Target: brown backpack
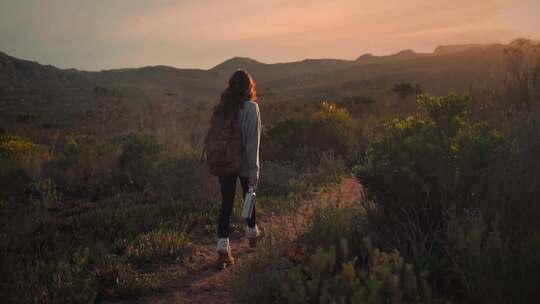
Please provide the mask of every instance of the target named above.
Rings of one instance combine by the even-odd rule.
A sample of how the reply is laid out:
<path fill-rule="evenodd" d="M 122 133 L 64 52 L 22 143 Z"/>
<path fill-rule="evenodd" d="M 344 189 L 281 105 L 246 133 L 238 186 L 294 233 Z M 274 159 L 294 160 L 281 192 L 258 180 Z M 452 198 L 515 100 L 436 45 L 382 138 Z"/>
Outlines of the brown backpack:
<path fill-rule="evenodd" d="M 205 138 L 204 144 L 203 157 L 206 153 L 206 160 L 209 168 L 210 174 L 217 176 L 224 176 L 232 174 L 238 174 L 243 160 L 243 152 L 241 135 L 241 131 L 238 114 L 236 112 L 232 117 L 226 118 L 212 118 L 210 128 Z"/>

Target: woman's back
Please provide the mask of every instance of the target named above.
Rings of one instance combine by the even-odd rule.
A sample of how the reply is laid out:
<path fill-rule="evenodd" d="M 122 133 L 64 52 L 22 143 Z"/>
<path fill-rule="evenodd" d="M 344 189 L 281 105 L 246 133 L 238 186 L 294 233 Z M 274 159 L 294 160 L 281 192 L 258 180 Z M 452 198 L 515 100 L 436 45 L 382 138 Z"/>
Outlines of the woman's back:
<path fill-rule="evenodd" d="M 256 102 L 250 100 L 245 102 L 239 111 L 239 119 L 242 136 L 242 143 L 245 149 L 244 153 L 246 160 L 240 170 L 239 175 L 244 176 L 258 176 L 259 172 L 259 152 L 260 136 L 261 124 L 260 113 L 258 105 Z"/>
<path fill-rule="evenodd" d="M 239 166 L 229 174 L 218 174 L 222 197 L 222 201 L 219 218 L 217 236 L 218 234 L 217 248 L 218 256 L 217 265 L 220 269 L 234 264 L 234 259 L 231 254 L 229 240 L 230 216 L 232 212 L 236 193 L 236 183 L 239 178 L 245 196 L 249 189 L 254 189 L 258 183 L 259 173 L 259 149 L 261 126 L 260 114 L 256 96 L 255 83 L 250 75 L 245 70 L 238 70 L 230 78 L 228 87 L 222 93 L 220 102 L 214 110 L 212 122 L 213 124 L 219 121 L 228 122 L 233 124 L 225 129 L 238 130 L 237 134 L 238 150 L 237 155 L 241 161 Z M 251 214 L 246 220 L 246 236 L 249 241 L 250 247 L 256 247 L 259 232 L 256 222 L 256 209 L 254 201 Z M 217 158 L 226 153 L 217 151 Z"/>

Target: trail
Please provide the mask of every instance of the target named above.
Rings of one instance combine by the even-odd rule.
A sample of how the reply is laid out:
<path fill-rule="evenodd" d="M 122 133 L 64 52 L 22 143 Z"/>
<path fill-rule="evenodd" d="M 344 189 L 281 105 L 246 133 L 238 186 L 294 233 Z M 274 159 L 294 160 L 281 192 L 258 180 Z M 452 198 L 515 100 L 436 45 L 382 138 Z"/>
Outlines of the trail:
<path fill-rule="evenodd" d="M 215 265 L 216 254 L 214 240 L 209 238 L 196 245 L 193 255 L 193 260 L 198 261 L 191 265 L 190 269 L 181 274 L 177 273 L 175 277 L 162 288 L 162 292 L 146 297 L 143 302 L 152 303 L 170 303 L 181 304 L 188 303 L 223 304 L 232 303 L 231 292 L 231 283 L 238 277 L 240 267 L 254 251 L 248 247 L 247 241 L 238 233 L 234 233 L 230 236 L 232 252 L 236 260 L 236 265 L 220 271 L 216 270 Z M 361 196 L 362 188 L 355 178 L 345 178 L 333 191 L 319 193 L 313 200 L 303 203 L 294 213 L 283 215 L 269 214 L 263 217 L 259 224 L 264 229 L 280 229 L 288 240 L 294 241 L 305 229 L 309 219 L 317 203 L 324 204 L 336 203 L 342 206 L 354 202 Z"/>

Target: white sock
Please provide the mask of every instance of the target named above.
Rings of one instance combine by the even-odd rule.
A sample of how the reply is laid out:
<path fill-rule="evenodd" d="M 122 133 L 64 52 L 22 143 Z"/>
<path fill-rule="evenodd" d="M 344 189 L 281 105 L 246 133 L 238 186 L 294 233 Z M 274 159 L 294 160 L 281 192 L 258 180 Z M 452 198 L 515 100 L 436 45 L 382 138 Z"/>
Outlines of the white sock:
<path fill-rule="evenodd" d="M 246 226 L 245 233 L 246 238 L 257 238 L 260 234 L 260 232 L 256 224 L 255 227 L 252 228 L 248 226 Z"/>
<path fill-rule="evenodd" d="M 226 252 L 230 250 L 229 239 L 230 238 L 219 238 L 217 242 L 217 250 L 221 252 Z"/>

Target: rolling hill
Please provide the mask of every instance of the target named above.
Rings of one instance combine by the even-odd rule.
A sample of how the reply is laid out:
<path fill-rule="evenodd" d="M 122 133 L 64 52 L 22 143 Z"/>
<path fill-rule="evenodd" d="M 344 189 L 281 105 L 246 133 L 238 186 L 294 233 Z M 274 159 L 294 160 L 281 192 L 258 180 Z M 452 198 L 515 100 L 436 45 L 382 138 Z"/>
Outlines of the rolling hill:
<path fill-rule="evenodd" d="M 386 56 L 362 55 L 355 60 L 309 59 L 297 62 L 266 64 L 249 58 L 235 57 L 208 70 L 182 69 L 165 66 L 151 66 L 139 68 L 105 70 L 97 72 L 81 71 L 73 69 L 62 69 L 16 58 L 0 53 L 0 110 L 4 113 L 46 113 L 67 114 L 92 110 L 95 105 L 95 87 L 104 87 L 121 93 L 132 107 L 141 105 L 166 94 L 180 104 L 215 103 L 230 74 L 238 68 L 246 68 L 256 79 L 261 100 L 268 103 L 281 102 L 336 100 L 349 96 L 364 96 L 376 99 L 392 97 L 390 89 L 396 82 L 418 83 L 426 90 L 434 94 L 444 94 L 451 90 L 459 92 L 474 88 L 495 87 L 503 81 L 504 67 L 503 53 L 507 45 L 499 44 L 477 45 L 462 45 L 440 46 L 432 53 L 419 54 L 409 50 Z"/>

